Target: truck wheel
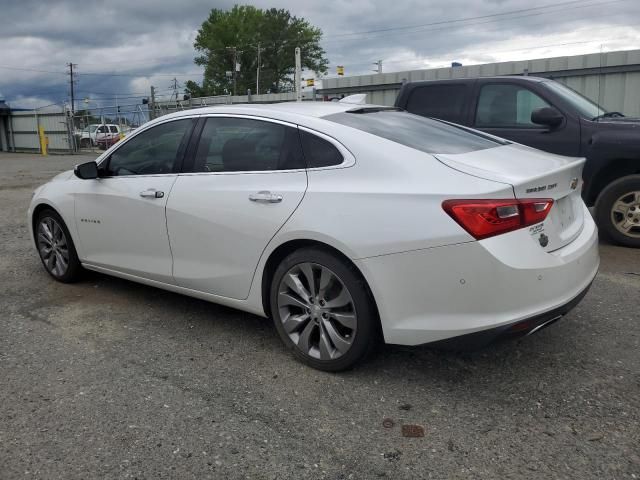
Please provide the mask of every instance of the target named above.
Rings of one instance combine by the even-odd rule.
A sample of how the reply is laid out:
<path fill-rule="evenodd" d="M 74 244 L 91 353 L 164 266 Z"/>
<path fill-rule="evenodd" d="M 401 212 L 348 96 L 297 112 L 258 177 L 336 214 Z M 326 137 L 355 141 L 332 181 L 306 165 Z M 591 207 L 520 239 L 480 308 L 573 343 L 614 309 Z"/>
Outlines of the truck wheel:
<path fill-rule="evenodd" d="M 630 175 L 616 180 L 607 186 L 600 194 L 596 202 L 595 209 L 596 220 L 599 227 L 615 243 L 629 247 L 640 248 L 640 175 Z"/>

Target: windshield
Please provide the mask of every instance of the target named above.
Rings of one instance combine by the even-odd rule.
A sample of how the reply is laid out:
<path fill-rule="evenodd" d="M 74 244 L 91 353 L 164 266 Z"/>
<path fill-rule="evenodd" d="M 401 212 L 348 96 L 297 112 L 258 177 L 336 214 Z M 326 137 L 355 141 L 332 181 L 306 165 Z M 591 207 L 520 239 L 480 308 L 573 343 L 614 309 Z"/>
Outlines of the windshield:
<path fill-rule="evenodd" d="M 589 119 L 593 119 L 606 113 L 607 111 L 594 102 L 568 87 L 560 83 L 551 81 L 553 82 L 543 82 L 544 86 L 560 96 L 574 107 L 580 115 Z"/>
<path fill-rule="evenodd" d="M 506 143 L 467 128 L 393 109 L 368 108 L 328 115 L 325 119 L 361 130 L 366 132 L 427 153 L 453 154 L 462 153 L 496 147 Z"/>

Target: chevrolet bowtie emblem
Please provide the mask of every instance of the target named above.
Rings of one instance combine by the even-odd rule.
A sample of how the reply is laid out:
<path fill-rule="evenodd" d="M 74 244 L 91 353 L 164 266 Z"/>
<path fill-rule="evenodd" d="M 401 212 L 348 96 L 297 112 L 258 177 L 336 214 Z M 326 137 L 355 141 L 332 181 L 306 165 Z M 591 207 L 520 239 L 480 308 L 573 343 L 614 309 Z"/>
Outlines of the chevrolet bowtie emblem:
<path fill-rule="evenodd" d="M 573 191 L 574 190 L 577 188 L 579 182 L 578 178 L 573 178 L 570 183 L 570 187 Z"/>

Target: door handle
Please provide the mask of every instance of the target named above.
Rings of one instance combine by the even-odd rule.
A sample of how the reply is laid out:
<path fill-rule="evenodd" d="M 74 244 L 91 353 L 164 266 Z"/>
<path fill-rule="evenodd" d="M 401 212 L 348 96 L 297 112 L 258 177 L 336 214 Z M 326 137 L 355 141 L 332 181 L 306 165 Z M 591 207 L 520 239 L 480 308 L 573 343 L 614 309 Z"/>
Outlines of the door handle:
<path fill-rule="evenodd" d="M 164 192 L 153 189 L 148 189 L 141 192 L 140 191 L 140 195 L 141 197 L 150 198 L 163 198 L 164 196 Z"/>
<path fill-rule="evenodd" d="M 272 193 L 268 191 L 260 191 L 249 195 L 249 200 L 253 202 L 268 203 L 280 203 L 284 198 L 280 195 Z"/>

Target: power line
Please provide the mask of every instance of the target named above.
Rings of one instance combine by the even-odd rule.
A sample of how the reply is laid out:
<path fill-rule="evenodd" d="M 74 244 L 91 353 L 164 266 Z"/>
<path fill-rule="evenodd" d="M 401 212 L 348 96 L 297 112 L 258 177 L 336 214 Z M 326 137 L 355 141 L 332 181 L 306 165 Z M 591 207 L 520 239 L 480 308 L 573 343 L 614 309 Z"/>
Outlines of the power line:
<path fill-rule="evenodd" d="M 430 26 L 439 25 L 462 22 L 473 20 L 504 16 L 516 13 L 520 13 L 539 10 L 566 5 L 580 3 L 585 0 L 572 0 L 569 1 L 524 9 L 521 9 L 498 13 L 479 16 L 461 18 L 427 23 L 401 26 L 364 31 L 339 34 L 332 35 L 333 38 L 364 34 L 383 32 L 416 28 Z"/>
<path fill-rule="evenodd" d="M 391 29 L 375 31 L 361 32 L 356 32 L 349 34 L 353 36 L 352 38 L 337 38 L 341 35 L 347 35 L 347 34 L 340 34 L 324 37 L 322 42 L 351 41 L 378 38 L 389 37 L 401 35 L 410 35 L 418 33 L 452 29 L 448 24 L 471 20 L 475 17 L 470 17 L 467 19 L 450 20 L 425 24 L 421 26 L 401 27 L 395 27 Z M 480 22 L 467 23 L 458 27 L 465 28 L 471 26 L 482 25 L 496 22 L 513 20 L 537 16 L 553 14 L 558 12 L 576 9 L 576 6 L 562 8 L 557 8 L 551 11 L 536 12 L 504 18 L 493 18 Z M 585 8 L 629 1 L 630 0 L 610 0 L 581 5 L 580 8 Z M 401 29 L 411 29 L 414 28 L 419 28 L 418 30 L 410 31 L 395 31 Z M 432 26 L 436 28 L 422 28 Z M 551 8 L 555 6 L 548 6 L 545 8 Z M 506 15 L 504 14 L 493 14 L 496 15 Z M 562 6 L 562 3 L 556 6 Z M 363 35 L 359 37 L 355 35 Z M 481 18 L 488 16 L 478 17 Z"/>
<path fill-rule="evenodd" d="M 585 41 L 569 42 L 550 44 L 546 44 L 507 50 L 491 50 L 491 53 L 505 53 L 523 51 L 539 49 L 543 48 L 563 46 L 584 44 L 610 42 L 616 39 L 611 39 L 589 40 Z M 385 64 L 402 64 L 419 62 L 424 59 L 415 59 L 413 60 L 399 60 L 385 61 Z M 362 62 L 353 64 L 347 63 L 350 67 L 357 66 L 365 66 L 370 65 L 370 62 Z M 373 64 L 376 65 L 378 61 Z"/>

